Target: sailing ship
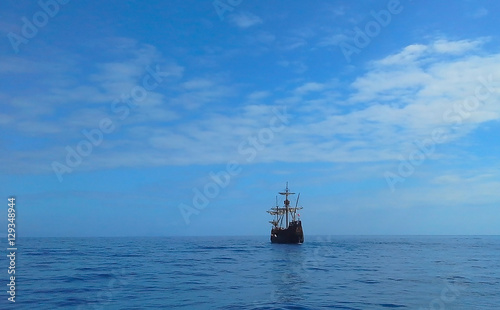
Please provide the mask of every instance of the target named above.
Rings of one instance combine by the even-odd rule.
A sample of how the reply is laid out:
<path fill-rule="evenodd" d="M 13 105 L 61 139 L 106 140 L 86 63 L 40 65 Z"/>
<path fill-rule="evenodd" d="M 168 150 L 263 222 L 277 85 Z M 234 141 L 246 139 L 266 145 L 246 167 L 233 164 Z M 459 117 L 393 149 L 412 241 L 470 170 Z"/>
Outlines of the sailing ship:
<path fill-rule="evenodd" d="M 275 216 L 273 220 L 269 221 L 273 226 L 271 230 L 271 243 L 285 243 L 300 244 L 304 242 L 303 231 L 300 218 L 300 214 L 296 213 L 303 207 L 298 207 L 298 203 L 300 196 L 299 192 L 296 202 L 295 207 L 291 207 L 288 197 L 295 194 L 289 191 L 287 181 L 285 192 L 279 192 L 279 194 L 285 196 L 284 205 L 281 207 L 278 206 L 278 199 L 276 196 L 276 206 L 267 211 L 271 215 Z"/>

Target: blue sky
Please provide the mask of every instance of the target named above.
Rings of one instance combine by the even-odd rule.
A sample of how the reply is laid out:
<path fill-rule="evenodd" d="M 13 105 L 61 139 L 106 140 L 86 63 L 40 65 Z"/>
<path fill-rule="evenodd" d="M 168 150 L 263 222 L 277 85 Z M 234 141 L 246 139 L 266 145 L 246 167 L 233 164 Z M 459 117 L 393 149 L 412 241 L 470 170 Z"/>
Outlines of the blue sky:
<path fill-rule="evenodd" d="M 0 4 L 0 63 L 1 197 L 17 196 L 18 234 L 28 236 L 268 235 L 270 227 L 266 210 L 274 205 L 275 196 L 288 181 L 292 190 L 300 193 L 305 234 L 500 234 L 500 73 L 499 3 L 492 1 L 223 1 L 120 1 L 88 2 L 44 0 L 36 1 L 5 1 Z M 0 222 L 6 228 L 6 211 Z"/>

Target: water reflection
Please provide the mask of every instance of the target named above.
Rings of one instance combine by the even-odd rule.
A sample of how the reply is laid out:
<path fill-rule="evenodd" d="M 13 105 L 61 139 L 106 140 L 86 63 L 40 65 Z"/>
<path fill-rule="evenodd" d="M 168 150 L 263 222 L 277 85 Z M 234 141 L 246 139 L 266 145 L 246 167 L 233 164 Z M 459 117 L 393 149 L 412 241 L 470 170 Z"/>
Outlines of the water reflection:
<path fill-rule="evenodd" d="M 273 262 L 271 271 L 272 287 L 271 300 L 276 302 L 287 303 L 300 301 L 304 299 L 306 292 L 307 282 L 305 266 L 306 250 L 302 245 L 276 244 L 272 244 L 272 255 Z"/>

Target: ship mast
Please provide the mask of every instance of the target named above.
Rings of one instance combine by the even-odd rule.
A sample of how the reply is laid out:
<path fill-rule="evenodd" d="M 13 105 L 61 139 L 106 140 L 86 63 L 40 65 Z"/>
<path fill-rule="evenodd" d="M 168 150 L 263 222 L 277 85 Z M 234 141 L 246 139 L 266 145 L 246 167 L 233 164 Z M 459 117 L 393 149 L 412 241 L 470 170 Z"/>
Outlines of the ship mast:
<path fill-rule="evenodd" d="M 281 192 L 278 194 L 285 195 L 285 200 L 284 202 L 285 206 L 286 222 L 286 227 L 284 228 L 288 228 L 289 226 L 289 217 L 288 219 L 289 207 L 290 201 L 288 200 L 288 196 L 291 195 L 296 194 L 294 193 L 289 192 L 288 186 L 288 182 L 287 181 L 285 192 Z"/>

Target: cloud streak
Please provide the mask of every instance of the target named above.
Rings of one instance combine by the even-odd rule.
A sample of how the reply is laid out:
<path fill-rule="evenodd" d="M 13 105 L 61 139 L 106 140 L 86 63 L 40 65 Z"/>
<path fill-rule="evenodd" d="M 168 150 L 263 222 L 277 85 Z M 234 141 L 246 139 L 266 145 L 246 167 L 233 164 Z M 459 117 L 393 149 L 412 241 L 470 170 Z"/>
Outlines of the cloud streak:
<path fill-rule="evenodd" d="M 155 90 L 144 104 L 137 108 L 136 115 L 124 123 L 127 127 L 109 142 L 108 147 L 94 155 L 82 169 L 97 169 L 127 166 L 153 166 L 224 163 L 230 158 L 241 140 L 261 127 L 272 106 L 286 105 L 292 116 L 292 121 L 284 132 L 274 140 L 272 145 L 261 152 L 255 162 L 371 162 L 393 160 L 410 147 L 413 141 L 427 136 L 437 127 L 444 127 L 449 134 L 449 142 L 462 138 L 482 123 L 500 119 L 499 91 L 500 54 L 474 55 L 468 53 L 481 48 L 485 39 L 453 41 L 440 39 L 426 44 L 409 45 L 398 52 L 370 63 L 364 72 L 347 84 L 328 81 L 307 81 L 288 89 L 283 96 L 277 96 L 270 90 L 246 93 L 221 79 L 210 79 L 202 76 L 181 80 L 182 68 L 176 65 L 170 66 L 169 73 L 173 79 L 168 88 Z M 0 126 L 9 126 L 10 133 L 16 135 L 46 135 L 51 138 L 38 151 L 36 156 L 18 151 L 19 158 L 40 163 L 38 169 L 29 164 L 30 171 L 45 171 L 43 163 L 50 163 L 54 152 L 79 137 L 79 130 L 93 126 L 97 120 L 109 115 L 109 105 L 120 93 L 133 87 L 147 62 L 160 61 L 154 48 L 148 46 L 149 55 L 128 62 L 98 65 L 99 73 L 91 74 L 87 85 L 50 90 L 36 100 L 29 94 L 10 98 L 10 103 L 22 101 L 28 109 L 33 109 L 31 114 L 22 113 L 13 104 L 13 127 L 5 116 Z M 465 125 L 458 131 L 442 117 L 446 111 L 454 108 L 463 98 L 474 94 L 475 87 L 481 83 L 480 78 L 484 78 L 492 94 L 470 117 L 464 120 Z M 10 158 L 13 166 L 23 167 L 24 163 Z M 235 102 L 231 109 L 221 107 L 231 101 Z M 38 110 L 40 100 L 46 101 L 43 109 Z M 81 103 L 79 108 L 68 108 L 70 104 Z M 196 110 L 203 113 L 193 115 L 187 112 Z"/>
<path fill-rule="evenodd" d="M 229 19 L 232 24 L 240 28 L 246 29 L 263 23 L 262 19 L 259 17 L 251 13 L 247 12 L 241 12 L 239 13 L 231 14 Z"/>

